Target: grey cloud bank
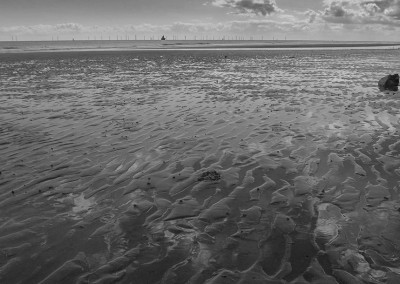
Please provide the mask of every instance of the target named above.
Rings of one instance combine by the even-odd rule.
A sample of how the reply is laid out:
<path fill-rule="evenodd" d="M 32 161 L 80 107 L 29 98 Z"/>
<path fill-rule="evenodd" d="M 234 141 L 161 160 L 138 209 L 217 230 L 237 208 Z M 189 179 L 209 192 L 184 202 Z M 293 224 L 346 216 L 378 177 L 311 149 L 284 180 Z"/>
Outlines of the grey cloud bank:
<path fill-rule="evenodd" d="M 275 0 L 215 0 L 211 3 L 215 6 L 220 7 L 225 7 L 232 8 L 238 12 L 243 14 L 247 13 L 251 13 L 263 15 L 272 14 L 270 13 L 276 12 L 280 10 L 277 6 Z"/>

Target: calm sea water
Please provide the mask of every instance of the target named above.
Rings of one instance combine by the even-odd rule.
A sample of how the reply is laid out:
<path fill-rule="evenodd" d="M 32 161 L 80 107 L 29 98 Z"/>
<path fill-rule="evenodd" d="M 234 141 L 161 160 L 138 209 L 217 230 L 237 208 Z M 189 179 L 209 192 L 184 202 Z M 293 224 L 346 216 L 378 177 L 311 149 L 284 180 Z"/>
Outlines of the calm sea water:
<path fill-rule="evenodd" d="M 397 283 L 400 278 L 400 227 L 399 176 L 400 172 L 399 93 L 380 93 L 377 87 L 378 80 L 387 74 L 396 72 L 400 62 L 399 50 L 297 50 L 287 51 L 194 50 L 188 51 L 123 51 L 15 53 L 0 53 L 0 283 L 257 283 Z"/>

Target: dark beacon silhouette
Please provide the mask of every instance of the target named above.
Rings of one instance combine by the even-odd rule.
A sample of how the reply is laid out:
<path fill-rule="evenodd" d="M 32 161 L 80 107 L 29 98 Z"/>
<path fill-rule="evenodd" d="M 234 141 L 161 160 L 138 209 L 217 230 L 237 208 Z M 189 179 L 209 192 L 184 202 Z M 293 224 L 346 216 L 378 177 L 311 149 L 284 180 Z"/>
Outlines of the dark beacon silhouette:
<path fill-rule="evenodd" d="M 161 40 L 166 40 L 166 37 L 163 35 L 161 38 Z"/>
<path fill-rule="evenodd" d="M 397 74 L 393 74 L 395 75 L 389 75 L 384 77 L 379 80 L 378 85 L 380 91 L 390 90 L 388 91 L 398 91 L 399 81 L 399 75 Z"/>

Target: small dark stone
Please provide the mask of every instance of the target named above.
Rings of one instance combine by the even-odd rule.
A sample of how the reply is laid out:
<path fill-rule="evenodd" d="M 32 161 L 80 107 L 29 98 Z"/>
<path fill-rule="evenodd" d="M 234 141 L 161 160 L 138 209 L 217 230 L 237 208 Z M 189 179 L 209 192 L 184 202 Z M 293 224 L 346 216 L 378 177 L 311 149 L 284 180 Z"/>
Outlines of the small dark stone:
<path fill-rule="evenodd" d="M 201 174 L 201 175 L 198 179 L 198 181 L 217 181 L 221 179 L 221 175 L 216 171 L 214 170 L 210 170 L 212 171 L 207 171 Z"/>

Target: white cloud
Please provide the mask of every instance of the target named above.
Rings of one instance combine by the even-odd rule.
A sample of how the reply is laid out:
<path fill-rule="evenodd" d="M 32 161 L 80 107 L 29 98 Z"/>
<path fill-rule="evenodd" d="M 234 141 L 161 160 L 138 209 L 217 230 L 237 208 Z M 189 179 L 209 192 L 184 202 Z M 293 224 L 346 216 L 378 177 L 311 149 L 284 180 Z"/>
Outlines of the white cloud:
<path fill-rule="evenodd" d="M 345 0 L 325 0 L 324 3 L 325 9 L 319 12 L 320 17 L 326 22 L 359 25 L 372 24 L 377 25 L 396 26 L 400 26 L 400 0 L 355 0 L 351 1 Z"/>
<path fill-rule="evenodd" d="M 54 26 L 54 29 L 58 31 L 76 32 L 80 32 L 85 28 L 81 25 L 76 23 L 66 23 L 62 24 L 58 24 Z"/>
<path fill-rule="evenodd" d="M 8 38 L 12 35 L 17 35 L 21 38 L 30 38 L 47 39 L 53 36 L 59 36 L 62 38 L 84 38 L 102 35 L 107 38 L 110 34 L 114 39 L 116 35 L 122 36 L 127 35 L 133 36 L 136 35 L 140 38 L 151 36 L 169 35 L 170 39 L 172 34 L 181 37 L 187 36 L 192 39 L 195 36 L 233 36 L 238 35 L 242 36 L 259 35 L 266 35 L 277 33 L 289 33 L 308 29 L 309 24 L 306 19 L 302 20 L 289 15 L 279 15 L 273 19 L 257 18 L 259 19 L 252 18 L 241 20 L 215 23 L 207 22 L 178 22 L 163 25 L 147 24 L 119 26 L 85 26 L 78 23 L 68 23 L 52 25 L 17 26 L 9 27 L 0 27 L 0 38 Z"/>
<path fill-rule="evenodd" d="M 395 19 L 400 20 L 400 0 L 378 0 L 374 1 L 363 1 L 361 5 L 367 9 L 372 9 L 375 14 L 381 13 L 391 18 Z"/>
<path fill-rule="evenodd" d="M 280 11 L 281 11 L 277 6 L 275 0 L 213 0 L 212 5 L 219 7 L 225 7 L 234 9 L 237 12 L 241 14 L 247 14 L 252 13 L 265 16 L 265 15 Z"/>
<path fill-rule="evenodd" d="M 56 33 L 79 33 L 84 32 L 87 28 L 79 24 L 75 23 L 62 23 L 64 24 L 48 25 L 41 24 L 29 26 L 18 26 L 4 27 L 0 27 L 0 33 L 7 33 L 21 35 L 40 35 Z"/>
<path fill-rule="evenodd" d="M 305 17 L 306 15 L 308 19 L 308 23 L 312 24 L 313 23 L 314 23 L 318 15 L 318 13 L 312 10 L 309 10 L 304 13 L 305 15 Z"/>

